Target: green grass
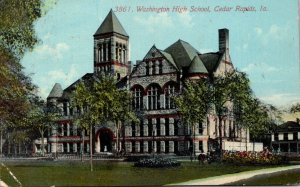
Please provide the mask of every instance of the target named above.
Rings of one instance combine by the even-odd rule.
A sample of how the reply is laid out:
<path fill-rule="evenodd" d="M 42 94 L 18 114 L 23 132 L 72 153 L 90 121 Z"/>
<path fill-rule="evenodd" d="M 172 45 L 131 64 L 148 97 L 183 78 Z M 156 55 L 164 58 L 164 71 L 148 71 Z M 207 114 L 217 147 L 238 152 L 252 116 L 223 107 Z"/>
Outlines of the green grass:
<path fill-rule="evenodd" d="M 239 182 L 232 183 L 229 185 L 240 185 L 238 186 L 245 185 L 255 186 L 260 185 L 269 185 L 267 186 L 276 185 L 299 185 L 300 183 L 300 170 L 291 170 L 293 171 L 288 171 L 280 172 L 273 174 L 268 174 L 256 177 L 251 178 L 246 180 L 239 181 Z"/>
<path fill-rule="evenodd" d="M 182 162 L 181 166 L 177 168 L 166 168 L 162 169 L 150 168 L 139 168 L 133 167 L 133 163 L 123 162 L 94 161 L 94 172 L 90 172 L 89 164 L 88 161 L 82 163 L 79 161 L 30 161 L 6 161 L 5 164 L 14 174 L 24 186 L 49 186 L 53 185 L 58 186 L 123 186 L 121 185 L 129 186 L 162 185 L 166 184 L 182 182 L 194 179 L 204 178 L 208 177 L 257 169 L 265 168 L 266 167 L 254 166 L 237 166 L 221 164 L 199 165 L 198 162 Z M 4 168 L 1 168 L 1 179 L 6 182 L 10 186 L 18 186 L 16 182 L 14 182 L 12 178 Z"/>

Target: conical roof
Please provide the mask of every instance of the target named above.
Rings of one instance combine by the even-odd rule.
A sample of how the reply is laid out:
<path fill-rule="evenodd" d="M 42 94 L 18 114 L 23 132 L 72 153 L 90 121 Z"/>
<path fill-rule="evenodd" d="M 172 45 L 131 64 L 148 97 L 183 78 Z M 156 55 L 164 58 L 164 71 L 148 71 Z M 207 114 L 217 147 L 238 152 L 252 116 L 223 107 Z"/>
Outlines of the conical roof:
<path fill-rule="evenodd" d="M 179 68 L 184 67 L 188 67 L 190 64 L 192 60 L 199 52 L 192 46 L 188 43 L 184 41 L 180 40 L 179 40 L 173 44 L 166 49 L 164 51 L 172 55 L 173 58 L 176 64 Z"/>
<path fill-rule="evenodd" d="M 128 35 L 118 19 L 114 13 L 113 10 L 110 10 L 110 11 L 98 29 L 94 35 L 99 35 L 109 33 L 117 33 L 125 36 L 129 36 Z"/>
<path fill-rule="evenodd" d="M 55 83 L 55 84 L 52 89 L 48 97 L 46 98 L 57 98 L 62 96 L 63 92 L 61 85 L 59 83 Z"/>
<path fill-rule="evenodd" d="M 189 68 L 188 73 L 208 73 L 207 69 L 206 68 L 201 60 L 197 54 L 193 59 Z"/>

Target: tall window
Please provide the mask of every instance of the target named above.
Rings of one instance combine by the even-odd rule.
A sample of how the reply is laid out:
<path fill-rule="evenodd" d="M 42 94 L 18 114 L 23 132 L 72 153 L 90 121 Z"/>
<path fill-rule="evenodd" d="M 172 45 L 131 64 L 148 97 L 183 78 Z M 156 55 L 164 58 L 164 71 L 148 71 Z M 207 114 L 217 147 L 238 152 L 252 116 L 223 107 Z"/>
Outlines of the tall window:
<path fill-rule="evenodd" d="M 142 88 L 134 88 L 133 91 L 133 108 L 136 110 L 142 110 L 143 108 L 143 95 L 142 95 L 143 93 Z"/>
<path fill-rule="evenodd" d="M 200 120 L 198 130 L 200 131 L 198 131 L 200 135 L 203 135 L 203 124 Z"/>
<path fill-rule="evenodd" d="M 151 86 L 148 91 L 147 93 L 148 97 L 148 109 L 151 110 L 159 109 L 160 108 L 159 104 L 160 100 L 159 90 L 158 87 L 152 86 Z"/>
<path fill-rule="evenodd" d="M 294 132 L 293 135 L 293 140 L 298 140 L 298 132 Z"/>
<path fill-rule="evenodd" d="M 159 61 L 159 74 L 162 74 L 163 72 L 163 68 L 162 61 Z"/>
<path fill-rule="evenodd" d="M 149 75 L 149 62 L 146 62 L 146 75 Z"/>
<path fill-rule="evenodd" d="M 154 60 L 152 63 L 152 75 L 153 75 L 157 74 L 155 72 L 155 66 L 156 64 Z"/>
<path fill-rule="evenodd" d="M 173 85 L 168 85 L 165 89 L 165 105 L 166 109 L 173 109 L 175 108 L 175 104 L 173 96 L 174 96 L 175 92 L 175 86 Z"/>

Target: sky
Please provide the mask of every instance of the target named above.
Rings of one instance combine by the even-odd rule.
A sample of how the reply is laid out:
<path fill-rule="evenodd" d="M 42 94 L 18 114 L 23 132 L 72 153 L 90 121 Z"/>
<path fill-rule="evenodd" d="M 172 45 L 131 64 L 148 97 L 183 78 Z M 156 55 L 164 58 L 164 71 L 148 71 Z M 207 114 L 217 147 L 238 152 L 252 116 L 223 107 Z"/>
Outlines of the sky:
<path fill-rule="evenodd" d="M 31 76 L 33 81 L 39 88 L 39 95 L 45 100 L 55 83 L 60 83 L 64 89 L 85 74 L 93 72 L 93 35 L 111 9 L 113 10 L 130 37 L 130 60 L 134 63 L 138 60 L 142 60 L 153 44 L 158 48 L 163 50 L 178 40 L 181 39 L 189 43 L 201 53 L 218 51 L 218 29 L 229 28 L 229 49 L 232 62 L 237 69 L 247 73 L 251 82 L 251 86 L 256 96 L 265 102 L 280 107 L 284 107 L 300 101 L 299 34 L 299 19 L 298 12 L 299 6 L 297 0 L 278 1 L 268 0 L 147 0 L 45 0 L 47 13 L 35 23 L 36 32 L 40 41 L 31 52 L 26 53 L 21 63 L 25 68 L 25 73 Z M 136 8 L 142 6 L 156 8 L 169 8 L 169 12 L 138 12 Z M 173 11 L 173 7 L 178 7 L 182 8 L 186 7 L 186 11 L 180 12 Z M 230 11 L 217 11 L 219 7 L 232 7 Z M 253 10 L 253 6 L 256 11 L 244 11 L 244 7 L 251 7 L 247 10 Z M 196 8 L 205 9 L 210 11 L 194 11 Z"/>

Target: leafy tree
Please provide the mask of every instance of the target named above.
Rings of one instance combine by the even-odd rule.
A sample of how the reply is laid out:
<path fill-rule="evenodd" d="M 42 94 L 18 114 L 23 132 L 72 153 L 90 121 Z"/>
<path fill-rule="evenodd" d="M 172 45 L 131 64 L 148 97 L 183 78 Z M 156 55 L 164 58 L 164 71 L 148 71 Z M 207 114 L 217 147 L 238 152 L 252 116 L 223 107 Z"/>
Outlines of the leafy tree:
<path fill-rule="evenodd" d="M 1 135 L 4 130 L 11 132 L 17 128 L 22 124 L 22 120 L 26 115 L 30 108 L 30 98 L 36 91 L 36 87 L 31 83 L 31 79 L 23 72 L 23 68 L 20 61 L 26 52 L 33 49 L 35 44 L 38 42 L 34 29 L 34 22 L 41 17 L 43 8 L 45 4 L 40 0 L 0 0 L 0 115 Z"/>
<path fill-rule="evenodd" d="M 188 80 L 186 82 L 185 81 L 183 93 L 175 97 L 175 102 L 179 109 L 179 113 L 183 119 L 185 123 L 189 125 L 192 128 L 193 138 L 195 138 L 195 129 L 197 124 L 202 122 L 205 118 L 210 108 L 211 104 L 210 89 L 208 81 L 206 80 L 201 79 L 201 80 L 192 81 Z M 195 146 L 193 143 L 193 153 L 195 157 Z M 194 139 L 193 142 L 194 144 Z"/>
<path fill-rule="evenodd" d="M 219 148 L 221 157 L 222 159 L 222 139 L 223 141 L 222 132 L 222 122 L 223 118 L 233 114 L 233 110 L 234 102 L 241 104 L 244 104 L 248 99 L 252 93 L 252 91 L 249 85 L 250 82 L 245 73 L 237 71 L 227 72 L 223 75 L 213 78 L 212 85 L 212 98 L 211 102 L 215 108 L 215 112 L 218 117 L 219 142 Z"/>
<path fill-rule="evenodd" d="M 300 103 L 299 103 L 292 105 L 292 107 L 290 109 L 290 113 L 293 113 L 300 112 Z"/>
<path fill-rule="evenodd" d="M 55 124 L 61 115 L 59 109 L 54 106 L 46 106 L 46 103 L 42 100 L 39 99 L 41 98 L 36 98 L 35 103 L 32 103 L 32 106 L 26 119 L 25 120 L 26 125 L 30 128 L 34 129 L 38 131 L 41 137 L 41 142 L 42 156 L 44 156 L 44 138 L 45 132 L 55 125 Z"/>
<path fill-rule="evenodd" d="M 84 112 L 77 117 L 76 123 L 82 127 L 88 129 L 89 127 L 90 141 L 90 153 L 91 171 L 93 170 L 92 163 L 92 129 L 94 125 L 108 121 L 114 121 L 118 132 L 120 128 L 120 121 L 132 119 L 132 120 L 136 120 L 134 113 L 129 109 L 130 99 L 128 91 L 116 89 L 116 82 L 114 78 L 110 76 L 99 75 L 95 76 L 90 80 L 83 81 L 78 84 L 71 98 L 72 106 L 74 107 L 85 108 Z M 119 133 L 117 133 L 117 137 L 119 138 Z"/>

